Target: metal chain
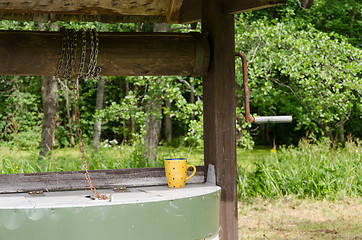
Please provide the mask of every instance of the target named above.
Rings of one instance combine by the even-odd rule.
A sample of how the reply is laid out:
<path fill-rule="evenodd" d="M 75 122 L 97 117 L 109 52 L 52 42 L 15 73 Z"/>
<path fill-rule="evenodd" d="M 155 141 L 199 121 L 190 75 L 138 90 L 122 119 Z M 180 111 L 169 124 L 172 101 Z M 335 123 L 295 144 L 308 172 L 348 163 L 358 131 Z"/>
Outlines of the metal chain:
<path fill-rule="evenodd" d="M 88 70 L 86 75 L 86 79 L 89 79 L 93 74 L 92 75 L 94 60 L 95 54 L 94 56 L 95 43 L 93 33 L 93 31 L 89 31 L 90 37 L 90 42 L 91 46 L 89 59 Z"/>
<path fill-rule="evenodd" d="M 98 34 L 96 30 L 93 30 L 95 41 L 94 59 L 93 64 L 92 75 L 94 76 L 95 74 L 98 57 L 99 47 L 99 41 Z M 100 73 L 101 72 L 97 73 L 100 74 Z M 98 68 L 100 68 L 99 66 Z"/>
<path fill-rule="evenodd" d="M 76 56 L 77 50 L 77 32 L 73 29 L 71 29 L 71 47 L 70 51 L 71 55 L 70 72 L 71 76 L 73 74 L 73 70 L 74 70 Z"/>
<path fill-rule="evenodd" d="M 81 56 L 79 69 L 78 74 L 76 78 L 79 79 L 82 77 L 83 71 L 85 65 L 86 57 L 86 49 L 87 45 L 86 38 L 86 33 L 83 29 L 81 30 L 82 36 L 82 43 Z"/>
<path fill-rule="evenodd" d="M 66 56 L 65 57 L 66 49 L 66 42 L 67 40 L 65 32 L 66 31 L 64 27 L 63 26 L 60 30 L 60 31 L 63 35 L 63 40 L 62 45 L 61 54 L 58 64 L 55 76 L 58 79 L 61 77 L 59 76 Z"/>
<path fill-rule="evenodd" d="M 83 162 L 83 167 L 85 171 L 85 176 L 91 190 L 97 197 L 99 199 L 107 200 L 108 198 L 107 194 L 105 193 L 102 195 L 98 192 L 92 183 L 89 172 L 88 171 L 88 164 L 85 156 L 84 145 L 81 135 L 82 135 L 82 131 L 80 126 L 80 122 L 79 101 L 79 91 L 78 89 L 79 83 L 77 78 L 74 82 L 74 89 L 75 109 L 75 117 L 77 125 L 77 132 L 79 140 L 79 148 L 81 153 L 81 157 Z"/>
<path fill-rule="evenodd" d="M 75 109 L 75 118 L 77 126 L 77 132 L 79 140 L 79 147 L 81 154 L 81 158 L 83 163 L 83 167 L 85 171 L 85 177 L 89 185 L 92 192 L 96 195 L 98 199 L 102 199 L 106 200 L 109 198 L 105 192 L 103 195 L 98 192 L 92 183 L 88 169 L 88 164 L 85 156 L 84 145 L 82 138 L 82 132 L 80 124 L 79 97 L 79 81 L 82 77 L 84 67 L 86 60 L 86 49 L 87 45 L 86 38 L 86 34 L 84 30 L 82 30 L 82 47 L 81 52 L 80 63 L 77 75 L 74 81 L 74 85 L 73 87 L 74 91 Z M 64 30 L 63 42 L 62 47 L 61 58 L 59 61 L 56 73 L 56 77 L 58 78 L 65 58 L 66 60 L 66 64 L 64 72 L 64 78 L 68 79 L 71 78 L 74 68 L 76 56 L 77 46 L 77 32 L 74 30 Z M 94 45 L 93 43 L 93 50 L 97 53 L 95 57 L 95 64 L 97 64 L 98 44 Z M 91 58 L 87 68 L 89 69 L 92 60 L 94 62 L 94 55 L 93 60 Z M 93 77 L 95 73 L 90 73 L 89 77 Z M 98 35 L 94 35 L 96 36 L 96 42 L 98 42 Z M 90 42 L 94 42 L 92 36 Z M 96 52 L 94 49 L 96 47 Z"/>
<path fill-rule="evenodd" d="M 71 43 L 69 30 L 65 30 L 65 34 L 66 44 L 65 42 L 66 50 L 66 62 L 64 76 L 62 76 L 66 79 L 67 79 L 71 78 L 71 74 L 70 69 L 71 69 L 70 65 L 71 61 L 71 51 L 70 53 L 71 47 Z"/>

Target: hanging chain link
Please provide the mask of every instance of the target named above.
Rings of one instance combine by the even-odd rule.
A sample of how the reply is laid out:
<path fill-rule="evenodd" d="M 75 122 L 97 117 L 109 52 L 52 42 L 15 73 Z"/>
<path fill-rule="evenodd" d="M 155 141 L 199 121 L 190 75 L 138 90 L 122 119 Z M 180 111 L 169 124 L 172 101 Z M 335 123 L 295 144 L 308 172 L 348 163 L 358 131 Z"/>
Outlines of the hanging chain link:
<path fill-rule="evenodd" d="M 107 194 L 105 193 L 102 195 L 98 192 L 92 183 L 89 172 L 88 171 L 88 164 L 85 156 L 84 145 L 82 138 L 82 131 L 80 126 L 80 122 L 79 101 L 79 88 L 78 90 L 79 83 L 77 78 L 74 82 L 74 89 L 75 109 L 75 117 L 77 125 L 77 132 L 79 139 L 79 148 L 81 153 L 81 157 L 83 162 L 83 167 L 85 171 L 85 176 L 88 183 L 92 192 L 96 195 L 98 199 L 102 199 L 107 200 L 108 198 Z"/>
<path fill-rule="evenodd" d="M 107 200 L 108 198 L 107 193 L 100 194 L 92 183 L 90 175 L 88 169 L 88 164 L 85 155 L 84 147 L 84 143 L 82 139 L 82 132 L 80 124 L 79 97 L 79 80 L 83 78 L 83 72 L 86 60 L 86 50 L 87 48 L 86 33 L 83 29 L 81 33 L 82 37 L 82 44 L 80 58 L 80 62 L 78 72 L 76 77 L 73 83 L 74 94 L 75 108 L 75 118 L 77 126 L 77 132 L 79 144 L 79 148 L 81 153 L 81 158 L 83 163 L 83 167 L 85 171 L 85 177 L 89 185 L 91 190 L 97 197 L 99 199 Z M 64 30 L 63 41 L 61 53 L 61 57 L 58 63 L 57 71 L 55 76 L 59 79 L 60 71 L 61 71 L 64 60 L 67 60 L 64 68 L 64 79 L 70 79 L 73 73 L 75 64 L 77 47 L 77 32 L 74 30 Z M 98 39 L 98 34 L 94 30 L 94 36 L 95 40 L 93 39 L 93 35 L 90 31 L 91 44 L 91 48 L 90 59 L 88 65 L 88 71 L 85 80 L 94 77 L 94 72 L 93 70 L 89 72 L 89 69 L 94 69 L 97 63 L 98 51 L 99 40 Z"/>
<path fill-rule="evenodd" d="M 78 72 L 76 79 L 78 79 L 82 78 L 82 76 L 85 64 L 86 58 L 86 49 L 87 45 L 86 38 L 86 33 L 83 28 L 81 31 L 82 35 L 82 44 L 81 55 L 80 64 Z"/>
<path fill-rule="evenodd" d="M 66 51 L 66 46 L 67 38 L 65 33 L 65 29 L 63 26 L 60 30 L 60 31 L 63 35 L 63 40 L 62 45 L 61 54 L 58 64 L 55 76 L 58 79 L 61 77 L 59 76 L 66 56 L 65 57 Z"/>

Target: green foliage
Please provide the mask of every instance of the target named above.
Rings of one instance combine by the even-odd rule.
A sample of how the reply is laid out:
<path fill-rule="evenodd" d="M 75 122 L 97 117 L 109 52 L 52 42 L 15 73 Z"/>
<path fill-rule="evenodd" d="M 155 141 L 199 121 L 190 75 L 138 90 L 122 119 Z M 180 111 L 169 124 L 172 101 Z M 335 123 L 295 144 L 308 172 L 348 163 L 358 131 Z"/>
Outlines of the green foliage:
<path fill-rule="evenodd" d="M 21 149 L 37 148 L 38 145 L 37 141 L 40 141 L 42 119 L 40 89 L 40 85 L 36 78 L 30 77 L 17 77 L 13 78 L 5 77 L 0 77 L 0 82 L 2 89 L 0 92 L 0 140 L 6 141 L 8 145 L 16 146 Z"/>
<path fill-rule="evenodd" d="M 236 49 L 248 54 L 252 112 L 262 115 L 275 115 L 292 114 L 296 121 L 291 125 L 271 125 L 263 126 L 256 130 L 251 128 L 251 124 L 245 123 L 243 115 L 243 100 L 241 88 L 237 90 L 238 97 L 237 112 L 237 145 L 251 150 L 255 142 L 261 143 L 260 135 L 274 135 L 278 140 L 282 138 L 289 143 L 296 142 L 298 138 L 308 132 L 321 136 L 327 134 L 333 135 L 351 132 L 360 137 L 362 133 L 358 123 L 362 120 L 361 73 L 361 51 L 353 47 L 349 43 L 361 48 L 361 24 L 362 4 L 357 0 L 315 0 L 311 9 L 301 9 L 299 0 L 290 0 L 286 5 L 242 14 L 236 18 Z M 156 114 L 158 119 L 162 119 L 166 113 L 172 117 L 173 126 L 173 145 L 177 144 L 203 148 L 202 78 L 174 77 L 106 77 L 105 109 L 100 112 L 95 112 L 96 88 L 96 80 L 81 82 L 80 90 L 81 122 L 84 140 L 90 144 L 95 120 L 102 119 L 102 140 L 112 139 L 129 144 L 141 141 L 144 134 L 146 121 L 149 116 Z M 0 77 L 0 110 L 0 139 L 9 145 L 24 148 L 36 148 L 40 138 L 42 116 L 39 78 Z M 105 32 L 130 32 L 142 30 L 147 31 L 153 29 L 153 24 L 116 24 L 77 22 L 63 22 L 40 24 L 32 22 L 5 21 L 0 21 L 0 30 L 37 30 L 54 31 L 62 27 L 79 29 L 94 29 Z M 59 111 L 56 132 L 56 147 L 70 146 L 70 136 L 65 104 L 64 87 L 59 87 Z M 156 99 L 163 105 L 162 113 L 147 110 L 147 99 Z M 171 31 L 182 32 L 191 32 L 190 27 L 186 25 L 170 25 Z M 241 87 L 241 62 L 237 59 L 237 82 Z M 20 123 L 16 137 L 9 126 Z M 173 104 L 170 109 L 163 104 L 167 98 Z M 259 133 L 258 137 L 251 137 L 253 132 Z M 70 91 L 70 100 L 73 105 L 73 95 Z M 76 128 L 73 123 L 72 130 L 76 133 Z M 74 115 L 73 106 L 69 114 Z M 200 23 L 196 30 L 200 31 Z"/>
<path fill-rule="evenodd" d="M 301 7 L 300 0 L 289 0 L 286 5 L 245 13 L 244 15 L 251 21 L 259 20 L 265 18 L 269 21 L 276 19 L 280 19 L 284 22 L 290 22 L 300 30 L 304 30 L 310 23 L 318 30 L 329 33 L 336 33 L 345 37 L 353 45 L 362 49 L 362 2 L 359 0 L 314 0 L 312 7 L 309 9 L 305 9 Z"/>
<path fill-rule="evenodd" d="M 272 198 L 279 198 L 284 196 L 293 195 L 299 198 L 336 199 L 347 196 L 351 197 L 362 196 L 362 159 L 361 146 L 362 142 L 358 139 L 354 141 L 350 139 L 346 144 L 344 148 L 336 145 L 327 140 L 316 142 L 304 139 L 300 141 L 298 148 L 294 147 L 283 147 L 276 152 L 272 153 L 261 161 L 256 163 L 255 167 L 252 171 L 238 166 L 238 193 L 241 198 L 259 197 Z"/>
<path fill-rule="evenodd" d="M 256 112 L 261 112 L 266 115 L 275 115 L 292 114 L 297 123 L 296 130 L 303 129 L 318 134 L 334 130 L 344 121 L 348 120 L 353 107 L 360 108 L 362 96 L 362 81 L 361 77 L 362 67 L 362 51 L 348 44 L 345 39 L 333 33 L 329 34 L 321 32 L 309 25 L 306 30 L 298 30 L 294 24 L 275 21 L 271 23 L 263 21 L 248 22 L 240 18 L 237 24 L 238 33 L 236 37 L 237 49 L 247 54 L 252 104 Z M 239 85 L 242 78 L 239 70 L 237 77 Z"/>

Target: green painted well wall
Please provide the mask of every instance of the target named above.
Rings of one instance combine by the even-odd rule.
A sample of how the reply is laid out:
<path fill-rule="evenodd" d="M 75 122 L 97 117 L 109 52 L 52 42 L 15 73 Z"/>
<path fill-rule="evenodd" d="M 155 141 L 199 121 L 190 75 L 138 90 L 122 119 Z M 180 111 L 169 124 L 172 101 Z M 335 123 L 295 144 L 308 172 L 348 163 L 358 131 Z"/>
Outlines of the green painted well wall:
<path fill-rule="evenodd" d="M 18 207 L 10 208 L 8 203 L 6 208 L 1 208 L 1 202 L 5 197 L 0 195 L 0 240 L 21 240 L 25 239 L 48 240 L 81 239 L 121 239 L 140 240 L 151 239 L 159 240 L 166 239 L 175 240 L 202 239 L 216 234 L 219 229 L 220 199 L 220 189 L 215 185 L 214 189 L 200 194 L 187 194 L 186 189 L 184 194 L 177 194 L 177 197 L 168 197 L 161 191 L 176 191 L 162 189 L 159 194 L 153 190 L 152 194 L 160 197 L 147 201 L 143 197 L 137 200 L 137 193 L 132 195 L 132 202 L 118 200 L 112 203 L 98 204 L 91 206 L 76 206 L 39 207 L 35 204 L 33 208 L 22 208 L 20 203 Z M 196 185 L 202 188 L 205 184 L 195 184 L 192 188 L 193 193 L 198 191 Z M 122 194 L 128 194 L 119 192 L 116 199 L 122 199 Z M 14 201 L 14 206 L 18 205 Z M 52 200 L 47 196 L 49 201 Z"/>

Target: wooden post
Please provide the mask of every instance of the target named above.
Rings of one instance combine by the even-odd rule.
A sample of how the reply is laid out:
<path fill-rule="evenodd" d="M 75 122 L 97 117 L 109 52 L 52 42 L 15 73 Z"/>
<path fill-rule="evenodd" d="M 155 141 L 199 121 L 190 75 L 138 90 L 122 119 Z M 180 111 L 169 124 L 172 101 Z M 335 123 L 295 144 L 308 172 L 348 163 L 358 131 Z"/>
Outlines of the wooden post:
<path fill-rule="evenodd" d="M 221 195 L 221 217 L 220 222 L 221 226 L 220 239 L 227 240 L 234 240 L 238 239 L 238 223 L 237 199 L 236 142 L 236 131 L 235 127 L 236 119 L 235 96 L 235 61 L 234 19 L 233 15 L 227 15 L 223 13 L 223 0 L 214 0 L 212 1 L 204 0 L 203 4 L 202 31 L 208 36 L 210 47 L 210 63 L 208 72 L 203 76 L 204 106 L 204 133 L 205 169 L 208 169 L 209 163 L 215 166 L 216 184 L 222 188 Z"/>

